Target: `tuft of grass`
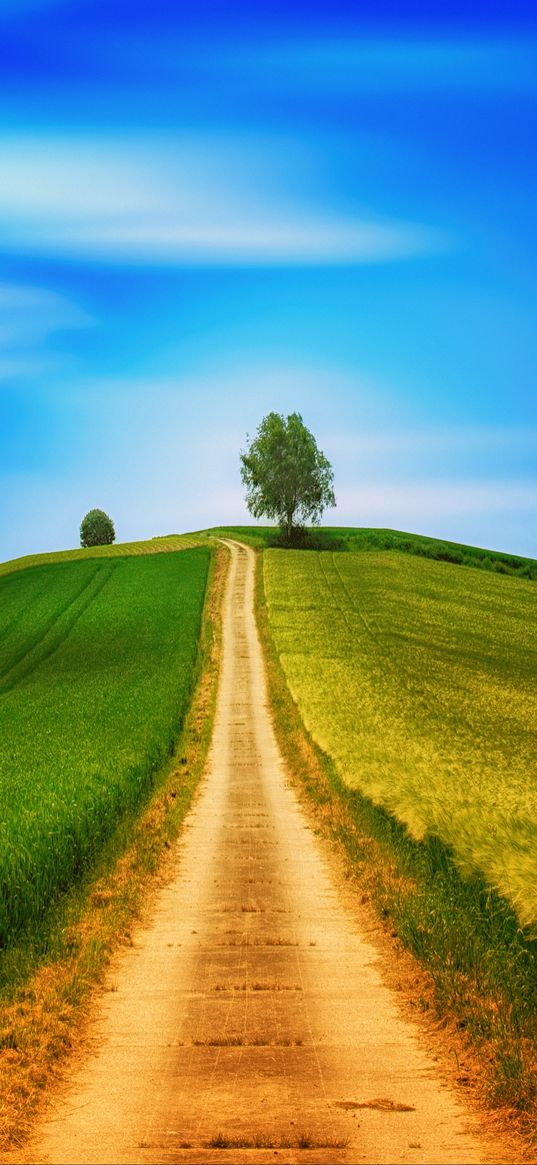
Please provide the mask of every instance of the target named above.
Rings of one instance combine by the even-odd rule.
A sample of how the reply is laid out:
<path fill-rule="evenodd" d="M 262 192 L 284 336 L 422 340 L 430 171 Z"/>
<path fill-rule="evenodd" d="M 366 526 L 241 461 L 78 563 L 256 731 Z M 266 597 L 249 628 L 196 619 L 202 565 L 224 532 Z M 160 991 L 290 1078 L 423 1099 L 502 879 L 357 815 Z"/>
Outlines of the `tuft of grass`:
<path fill-rule="evenodd" d="M 298 946 L 298 942 L 281 936 L 261 936 L 263 937 L 256 938 L 252 940 L 253 945 L 264 946 L 277 946 L 294 947 Z"/>
<path fill-rule="evenodd" d="M 343 1149 L 349 1144 L 348 1138 L 320 1138 L 303 1133 L 293 1137 L 275 1137 L 268 1134 L 259 1134 L 254 1136 L 240 1135 L 228 1135 L 220 1132 L 204 1144 L 206 1148 L 222 1149 Z"/>
<path fill-rule="evenodd" d="M 286 984 L 275 981 L 270 982 L 264 981 L 245 981 L 239 984 L 228 984 L 218 983 L 211 989 L 215 992 L 269 992 L 292 991 L 302 991 L 303 989 L 300 985 Z"/>
<path fill-rule="evenodd" d="M 308 800 L 321 831 L 330 836 L 348 861 L 348 870 L 363 901 L 370 901 L 390 934 L 396 936 L 421 963 L 425 984 L 419 1006 L 431 1009 L 446 1024 L 456 1026 L 456 1039 L 468 1053 L 477 1053 L 480 1089 L 489 1104 L 504 1111 L 517 1128 L 534 1140 L 537 1128 L 537 941 L 522 928 L 514 908 L 476 872 L 465 877 L 451 848 L 436 837 L 413 838 L 402 822 L 359 790 L 348 787 L 340 776 L 333 758 L 316 743 L 306 726 L 291 691 L 275 639 L 265 596 L 262 559 L 259 555 L 256 591 L 257 621 L 264 649 L 275 727 L 289 771 Z M 386 741 L 386 728 L 379 722 L 379 739 Z M 309 643 L 316 643 L 309 619 Z"/>
<path fill-rule="evenodd" d="M 343 1109 L 350 1110 L 369 1109 L 378 1111 L 398 1113 L 415 1111 L 415 1106 L 410 1105 L 403 1102 L 398 1102 L 394 1101 L 389 1098 L 378 1098 L 367 1101 L 359 1102 L 347 1101 L 335 1102 L 335 1106 Z"/>
<path fill-rule="evenodd" d="M 235 1047 L 244 1046 L 246 1042 L 243 1037 L 230 1035 L 231 1036 L 211 1037 L 204 1039 L 197 1039 L 193 1040 L 193 1047 Z"/>

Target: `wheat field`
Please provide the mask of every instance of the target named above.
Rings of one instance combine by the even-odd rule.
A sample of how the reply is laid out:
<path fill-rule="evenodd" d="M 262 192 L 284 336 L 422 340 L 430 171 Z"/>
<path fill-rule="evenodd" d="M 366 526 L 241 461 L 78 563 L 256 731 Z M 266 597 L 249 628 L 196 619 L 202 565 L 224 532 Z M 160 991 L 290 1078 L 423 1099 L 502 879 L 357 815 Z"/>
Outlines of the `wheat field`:
<path fill-rule="evenodd" d="M 513 904 L 522 924 L 537 923 L 537 788 L 535 758 L 535 726 L 537 722 L 537 609 L 534 583 L 390 552 L 308 553 L 268 550 L 264 552 L 264 581 L 271 632 L 294 700 L 313 739 L 332 757 L 341 778 L 396 815 L 417 839 L 434 834 L 450 847 L 463 874 L 478 871 Z"/>

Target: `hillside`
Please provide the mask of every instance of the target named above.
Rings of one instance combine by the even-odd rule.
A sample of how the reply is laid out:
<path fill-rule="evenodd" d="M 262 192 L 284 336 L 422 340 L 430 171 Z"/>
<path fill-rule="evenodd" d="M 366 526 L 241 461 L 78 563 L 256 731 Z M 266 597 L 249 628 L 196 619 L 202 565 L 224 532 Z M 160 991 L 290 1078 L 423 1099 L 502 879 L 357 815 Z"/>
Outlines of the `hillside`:
<path fill-rule="evenodd" d="M 186 549 L 205 543 L 206 539 L 191 535 L 171 535 L 147 540 L 83 548 L 78 547 L 67 550 L 37 553 L 16 558 L 0 563 L 0 578 L 32 567 L 95 559 L 144 556 Z"/>
<path fill-rule="evenodd" d="M 167 839 L 158 822 L 181 801 L 177 830 L 203 768 L 212 722 L 226 553 L 214 554 L 215 539 L 227 534 L 258 548 L 257 616 L 264 644 L 273 718 L 289 768 L 311 798 L 318 829 L 344 847 L 352 884 L 364 903 L 371 899 L 393 939 L 401 940 L 421 961 L 432 984 L 418 997 L 460 1028 L 480 1053 L 489 1098 L 527 1113 L 535 1113 L 535 964 L 537 803 L 533 775 L 537 690 L 537 627 L 532 559 L 499 565 L 497 555 L 467 547 L 456 562 L 447 560 L 446 544 L 424 539 L 386 531 L 323 529 L 307 551 L 276 548 L 270 527 L 227 528 L 91 550 L 76 550 L 15 560 L 0 567 L 0 753 L 2 828 L 0 923 L 2 929 L 6 1041 L 28 1049 L 5 1070 L 14 1074 L 5 1108 L 7 1127 L 25 1118 L 18 1072 L 30 1073 L 35 1096 L 66 1039 L 64 966 L 71 965 L 73 1001 L 100 973 L 125 887 L 123 830 L 148 839 L 150 855 L 136 874 L 139 894 Z M 190 742 L 167 764 L 195 687 L 201 692 L 210 670 L 211 677 L 198 711 L 189 715 Z M 54 988 L 26 987 L 26 971 L 55 950 Z M 200 634 L 216 623 L 216 654 L 199 656 Z M 240 924 L 243 928 L 258 911 L 241 890 Z M 252 740 L 260 730 L 254 706 L 240 729 Z M 69 913 L 71 891 L 81 899 L 75 941 Z M 57 1017 L 44 1038 L 40 1008 Z M 103 858 L 110 849 L 110 882 L 102 880 Z"/>
<path fill-rule="evenodd" d="M 491 571 L 495 573 L 526 579 L 537 580 L 537 560 L 500 551 L 476 547 L 421 535 L 388 529 L 324 526 L 305 530 L 300 548 L 305 549 L 344 552 L 389 550 L 429 559 Z M 236 526 L 232 527 L 214 527 L 199 533 L 205 535 L 227 536 L 241 539 L 256 548 L 263 549 L 280 546 L 280 537 L 277 528 L 272 526 Z"/>

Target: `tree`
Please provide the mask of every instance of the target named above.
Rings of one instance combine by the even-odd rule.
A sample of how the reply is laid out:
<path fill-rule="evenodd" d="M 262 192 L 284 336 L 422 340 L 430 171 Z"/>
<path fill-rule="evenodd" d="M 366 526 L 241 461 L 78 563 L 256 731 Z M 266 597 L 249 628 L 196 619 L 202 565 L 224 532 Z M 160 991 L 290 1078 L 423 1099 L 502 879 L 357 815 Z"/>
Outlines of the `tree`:
<path fill-rule="evenodd" d="M 288 542 L 293 542 L 299 529 L 309 518 L 314 525 L 318 523 L 325 508 L 335 506 L 336 502 L 333 489 L 333 470 L 327 459 L 317 446 L 315 439 L 304 424 L 301 415 L 296 412 L 286 417 L 271 411 L 261 422 L 246 451 L 241 453 L 241 476 L 246 489 L 246 503 L 251 514 L 256 518 L 263 516 L 277 520 Z"/>
<path fill-rule="evenodd" d="M 80 539 L 82 547 L 87 547 L 112 544 L 115 540 L 115 534 L 114 525 L 110 517 L 103 511 L 99 509 L 92 509 L 85 516 L 82 521 L 80 528 Z"/>

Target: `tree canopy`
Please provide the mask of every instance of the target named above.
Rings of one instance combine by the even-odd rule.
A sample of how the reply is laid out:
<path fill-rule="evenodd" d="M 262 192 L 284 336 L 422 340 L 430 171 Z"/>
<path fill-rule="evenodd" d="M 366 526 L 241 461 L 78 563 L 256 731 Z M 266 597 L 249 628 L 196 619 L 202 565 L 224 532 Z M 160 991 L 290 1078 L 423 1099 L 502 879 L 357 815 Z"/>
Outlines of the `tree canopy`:
<path fill-rule="evenodd" d="M 82 521 L 80 528 L 80 539 L 82 547 L 87 547 L 111 544 L 115 541 L 115 531 L 112 519 L 103 511 L 99 509 L 92 509 L 85 516 Z"/>
<path fill-rule="evenodd" d="M 313 525 L 318 524 L 325 508 L 335 506 L 336 502 L 333 487 L 333 469 L 325 456 L 318 448 L 315 438 L 304 424 L 300 414 L 294 413 L 286 417 L 271 411 L 261 422 L 253 439 L 248 438 L 248 447 L 241 455 L 241 476 L 246 489 L 246 500 L 249 511 L 256 519 L 264 516 L 277 521 L 288 541 L 293 541 L 299 528 L 309 519 Z"/>

